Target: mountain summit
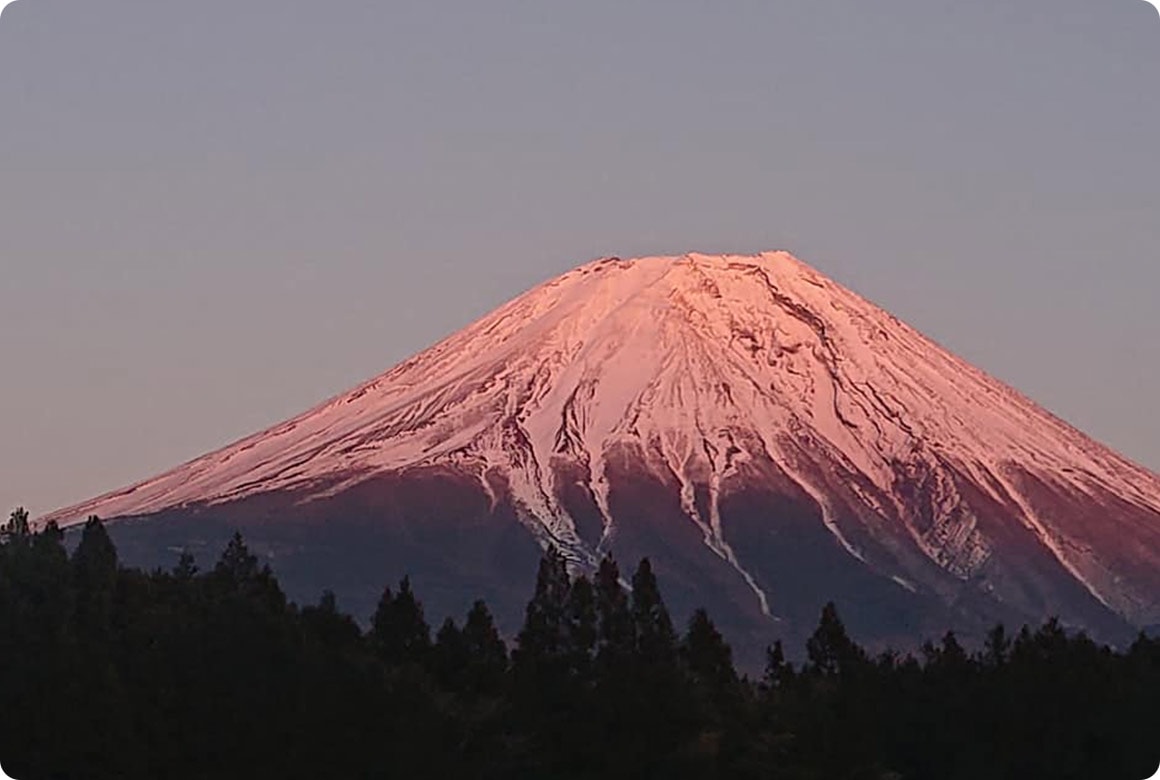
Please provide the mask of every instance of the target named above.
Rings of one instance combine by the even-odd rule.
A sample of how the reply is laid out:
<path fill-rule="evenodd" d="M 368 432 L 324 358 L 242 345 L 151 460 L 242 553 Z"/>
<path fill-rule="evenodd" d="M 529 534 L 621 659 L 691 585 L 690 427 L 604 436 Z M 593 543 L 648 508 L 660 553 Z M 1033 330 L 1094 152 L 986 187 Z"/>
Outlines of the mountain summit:
<path fill-rule="evenodd" d="M 486 593 L 517 617 L 538 545 L 555 544 L 581 569 L 610 551 L 624 562 L 648 554 L 678 608 L 708 604 L 737 641 L 758 643 L 808 630 L 823 602 L 837 600 L 856 630 L 886 640 L 954 627 L 977 631 L 996 619 L 1020 622 L 1052 615 L 1106 637 L 1160 622 L 1160 477 L 1107 449 L 862 298 L 782 252 L 748 256 L 686 256 L 597 260 L 532 289 L 451 337 L 307 413 L 154 478 L 43 518 L 66 526 L 88 516 L 137 519 L 112 526 L 136 554 L 158 556 L 168 547 L 202 544 L 235 525 L 306 588 L 332 587 L 360 604 L 405 570 L 453 609 L 469 594 Z"/>

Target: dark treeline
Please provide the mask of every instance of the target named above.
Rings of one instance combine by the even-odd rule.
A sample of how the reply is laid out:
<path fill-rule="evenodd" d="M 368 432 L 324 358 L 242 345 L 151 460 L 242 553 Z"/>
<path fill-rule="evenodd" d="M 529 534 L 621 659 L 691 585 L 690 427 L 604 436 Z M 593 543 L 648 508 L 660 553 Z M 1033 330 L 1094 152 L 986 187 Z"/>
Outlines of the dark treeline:
<path fill-rule="evenodd" d="M 707 613 L 698 610 L 681 630 L 674 626 L 646 559 L 624 583 L 615 563 L 607 558 L 592 578 L 570 578 L 562 558 L 551 552 L 542 560 L 522 630 L 508 647 L 481 601 L 459 623 L 449 620 L 432 632 L 407 580 L 386 590 L 365 632 L 327 593 L 314 607 L 289 604 L 275 578 L 236 536 L 210 571 L 199 571 L 187 555 L 170 571 L 144 572 L 119 566 L 115 549 L 100 522 L 90 521 L 70 556 L 57 529 L 31 534 L 25 514 L 15 513 L 0 541 L 0 763 L 16 780 L 77 779 L 380 778 L 908 778 L 1141 779 L 1155 771 L 1160 755 L 1160 642 L 1141 636 L 1127 651 L 1115 652 L 1052 622 L 1011 636 L 996 627 L 981 651 L 969 653 L 949 634 L 914 657 L 888 653 L 873 658 L 848 636 L 833 605 L 826 607 L 807 646 L 808 662 L 792 666 L 778 643 L 771 647 L 762 680 L 740 678 L 728 647 Z"/>

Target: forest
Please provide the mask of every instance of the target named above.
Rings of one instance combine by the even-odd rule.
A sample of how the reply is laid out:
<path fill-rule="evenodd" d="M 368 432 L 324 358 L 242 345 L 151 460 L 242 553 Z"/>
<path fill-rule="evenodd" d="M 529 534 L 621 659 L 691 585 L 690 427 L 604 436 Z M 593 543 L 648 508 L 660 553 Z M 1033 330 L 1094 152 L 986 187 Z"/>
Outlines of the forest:
<path fill-rule="evenodd" d="M 518 636 L 501 637 L 485 602 L 433 629 L 407 579 L 385 588 L 373 617 L 341 613 L 330 592 L 308 607 L 288 602 L 274 574 L 235 536 L 211 569 L 202 570 L 184 553 L 170 571 L 124 568 L 101 521 L 91 518 L 73 546 L 54 525 L 37 532 L 19 509 L 0 533 L 0 766 L 16 780 L 308 778 L 744 778 L 844 780 L 1067 779 L 1143 780 L 1160 764 L 1160 641 L 1142 635 L 1126 648 L 1105 647 L 1053 620 L 1011 632 L 997 625 L 978 648 L 968 649 L 950 632 L 911 653 L 869 653 L 848 635 L 833 603 L 823 609 L 800 664 L 791 663 L 779 642 L 768 648 L 765 672 L 756 680 L 738 673 L 726 642 L 703 609 L 675 626 L 647 558 L 629 574 L 607 557 L 592 576 L 572 576 L 558 552 L 544 554 Z"/>

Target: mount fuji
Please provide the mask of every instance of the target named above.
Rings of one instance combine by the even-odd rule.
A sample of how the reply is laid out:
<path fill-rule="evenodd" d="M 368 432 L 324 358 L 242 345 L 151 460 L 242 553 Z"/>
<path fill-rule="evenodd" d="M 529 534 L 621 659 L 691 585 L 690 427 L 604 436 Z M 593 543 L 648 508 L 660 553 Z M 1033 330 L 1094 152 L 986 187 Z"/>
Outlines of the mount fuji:
<path fill-rule="evenodd" d="M 834 599 L 854 633 L 871 642 L 903 644 L 950 627 L 975 636 L 998 620 L 1014 625 L 1051 616 L 1113 642 L 1160 621 L 1160 476 L 1114 453 L 877 307 L 783 252 L 748 256 L 691 255 L 594 261 L 528 291 L 468 327 L 372 380 L 305 413 L 154 478 L 41 518 L 68 527 L 95 513 L 106 520 L 127 561 L 171 565 L 179 548 L 211 553 L 236 528 L 270 562 L 293 597 L 310 598 L 329 587 L 357 614 L 368 614 L 383 585 L 409 572 L 433 615 L 460 612 L 474 597 L 485 596 L 508 628 L 518 624 L 541 548 L 552 543 L 581 571 L 611 552 L 626 567 L 647 554 L 677 615 L 704 604 L 745 655 L 777 637 L 798 638 L 812 630 L 820 605 Z"/>

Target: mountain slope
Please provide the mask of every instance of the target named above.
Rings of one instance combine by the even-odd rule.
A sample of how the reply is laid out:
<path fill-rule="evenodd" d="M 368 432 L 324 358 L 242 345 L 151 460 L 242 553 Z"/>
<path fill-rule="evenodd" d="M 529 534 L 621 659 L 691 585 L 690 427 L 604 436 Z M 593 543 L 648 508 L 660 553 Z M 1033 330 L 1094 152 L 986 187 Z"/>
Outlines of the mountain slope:
<path fill-rule="evenodd" d="M 693 255 L 593 262 L 525 293 L 481 320 L 375 379 L 307 413 L 145 482 L 46 517 L 66 525 L 94 513 L 106 518 L 154 516 L 246 519 L 257 504 L 278 505 L 283 522 L 325 515 L 352 495 L 376 495 L 371 506 L 431 475 L 452 481 L 451 493 L 478 493 L 483 515 L 507 515 L 541 544 L 553 541 L 582 568 L 607 551 L 660 556 L 673 586 L 692 600 L 730 602 L 754 635 L 800 622 L 824 595 L 872 600 L 904 616 L 890 633 L 906 633 L 920 613 L 935 623 L 1056 614 L 1099 633 L 1160 622 L 1160 477 L 1115 454 L 863 299 L 782 252 L 745 257 Z M 409 508 L 344 510 L 392 526 L 423 514 L 421 498 Z"/>

